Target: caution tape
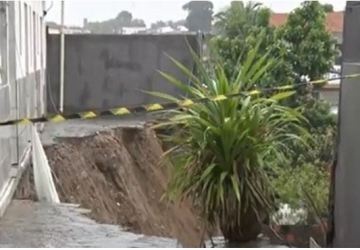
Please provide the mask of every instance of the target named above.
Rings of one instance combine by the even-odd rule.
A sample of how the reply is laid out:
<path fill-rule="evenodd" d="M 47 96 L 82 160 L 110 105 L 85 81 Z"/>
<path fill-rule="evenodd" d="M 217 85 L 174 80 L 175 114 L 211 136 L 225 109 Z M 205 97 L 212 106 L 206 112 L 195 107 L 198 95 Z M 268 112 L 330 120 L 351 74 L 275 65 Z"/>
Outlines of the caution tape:
<path fill-rule="evenodd" d="M 25 125 L 33 123 L 48 122 L 56 123 L 74 119 L 92 119 L 103 116 L 122 116 L 132 114 L 143 113 L 182 108 L 186 108 L 196 103 L 216 101 L 220 101 L 241 96 L 248 96 L 293 90 L 303 86 L 314 84 L 321 84 L 330 81 L 360 77 L 360 74 L 352 74 L 339 77 L 310 81 L 289 85 L 258 89 L 227 95 L 220 95 L 210 98 L 192 99 L 185 99 L 178 102 L 164 103 L 157 103 L 133 107 L 120 107 L 102 111 L 89 111 L 70 114 L 60 114 L 50 115 L 46 117 L 32 118 L 26 118 L 14 120 L 10 120 L 5 122 L 0 122 L 0 126 L 11 125 Z"/>

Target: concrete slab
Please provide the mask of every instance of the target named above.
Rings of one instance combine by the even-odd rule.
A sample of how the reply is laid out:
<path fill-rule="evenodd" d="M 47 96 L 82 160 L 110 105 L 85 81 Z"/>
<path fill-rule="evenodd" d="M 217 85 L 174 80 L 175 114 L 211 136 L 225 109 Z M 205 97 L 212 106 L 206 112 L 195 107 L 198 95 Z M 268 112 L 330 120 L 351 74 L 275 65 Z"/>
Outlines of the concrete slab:
<path fill-rule="evenodd" d="M 147 121 L 151 120 L 153 116 L 147 115 L 140 115 L 138 116 L 133 115 L 129 116 L 125 116 L 120 118 L 116 117 L 104 117 L 87 120 L 83 120 L 79 119 L 75 120 L 69 120 L 64 122 L 58 123 L 46 123 L 43 130 L 41 134 L 41 138 L 43 145 L 50 145 L 56 143 L 56 138 L 73 137 L 83 137 L 91 135 L 101 131 L 119 127 L 143 127 Z"/>

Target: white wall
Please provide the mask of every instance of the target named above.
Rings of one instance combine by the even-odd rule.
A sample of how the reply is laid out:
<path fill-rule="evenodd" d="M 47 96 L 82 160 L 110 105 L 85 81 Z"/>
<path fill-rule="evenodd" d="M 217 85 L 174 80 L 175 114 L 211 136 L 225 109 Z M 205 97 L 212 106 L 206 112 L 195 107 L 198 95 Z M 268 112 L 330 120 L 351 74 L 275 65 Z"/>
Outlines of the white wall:
<path fill-rule="evenodd" d="M 45 78 L 44 71 L 46 63 L 46 44 L 45 24 L 43 18 L 44 3 L 40 1 L 19 1 L 11 3 L 14 5 L 15 44 L 16 70 L 16 79 L 29 78 L 27 83 L 19 83 L 22 84 L 28 84 L 28 87 L 20 86 L 20 91 L 25 90 L 26 100 L 21 99 L 19 101 L 25 104 L 27 108 L 26 112 L 20 112 L 22 116 L 36 116 L 44 113 L 43 97 L 43 93 L 45 86 Z M 35 72 L 40 72 L 41 75 L 33 79 Z M 33 111 L 35 107 L 38 111 L 37 112 Z"/>
<path fill-rule="evenodd" d="M 44 2 L 40 1 L 0 1 L 0 56 L 1 60 L 0 69 L 0 121 L 5 121 L 20 118 L 39 116 L 44 113 L 45 87 L 46 45 L 45 25 L 43 18 Z M 25 151 L 29 147 L 30 137 L 30 126 L 17 126 L 4 126 L 0 127 L 0 212 L 3 211 L 4 199 L 4 190 L 9 190 L 8 184 L 12 182 L 10 177 L 15 173 L 19 172 L 19 166 Z M 11 197 L 9 193 L 5 193 Z"/>
<path fill-rule="evenodd" d="M 39 1 L 17 1 L 11 3 L 14 5 L 15 17 L 14 24 L 15 22 L 15 34 L 17 54 L 17 78 L 22 78 L 28 73 L 32 73 L 36 70 L 39 70 L 45 67 L 45 24 L 43 21 L 43 2 Z"/>

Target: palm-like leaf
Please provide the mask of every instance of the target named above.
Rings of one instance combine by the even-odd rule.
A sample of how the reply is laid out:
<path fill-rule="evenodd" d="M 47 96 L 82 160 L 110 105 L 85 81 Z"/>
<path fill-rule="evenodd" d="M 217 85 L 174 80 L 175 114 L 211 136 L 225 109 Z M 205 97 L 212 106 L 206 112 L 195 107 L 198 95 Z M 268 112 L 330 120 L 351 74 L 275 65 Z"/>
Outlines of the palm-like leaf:
<path fill-rule="evenodd" d="M 173 110 L 170 121 L 157 126 L 172 127 L 175 132 L 169 136 L 170 140 L 176 144 L 176 149 L 169 154 L 174 163 L 169 190 L 170 197 L 191 197 L 201 209 L 203 215 L 209 223 L 221 223 L 223 231 L 239 229 L 248 211 L 255 213 L 260 221 L 260 215 L 273 208 L 273 195 L 268 176 L 269 169 L 279 164 L 286 156 L 288 150 L 285 143 L 288 139 L 302 141 L 300 134 L 307 134 L 301 125 L 305 120 L 299 113 L 292 109 L 280 105 L 277 100 L 288 97 L 293 92 L 274 95 L 271 99 L 259 96 L 241 96 L 224 100 L 196 103 L 183 110 Z M 220 95 L 230 95 L 243 91 L 247 91 L 254 87 L 254 82 L 259 76 L 272 68 L 274 62 L 265 56 L 256 61 L 257 47 L 250 51 L 246 60 L 233 82 L 226 77 L 223 68 L 218 64 L 206 70 L 200 59 L 196 57 L 198 72 L 196 76 L 189 70 L 174 59 L 171 60 L 192 80 L 192 84 L 182 83 L 165 73 L 160 73 L 170 82 L 184 91 L 191 98 L 210 98 Z M 172 99 L 165 95 L 166 99 Z"/>

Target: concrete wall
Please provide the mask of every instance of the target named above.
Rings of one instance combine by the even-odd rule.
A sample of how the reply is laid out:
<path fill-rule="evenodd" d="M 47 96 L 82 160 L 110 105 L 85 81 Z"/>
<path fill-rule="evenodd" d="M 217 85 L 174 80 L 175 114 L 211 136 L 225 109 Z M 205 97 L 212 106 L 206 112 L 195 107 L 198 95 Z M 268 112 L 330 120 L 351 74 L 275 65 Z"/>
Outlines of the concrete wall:
<path fill-rule="evenodd" d="M 360 119 L 360 78 L 344 79 L 341 84 L 340 95 L 339 130 L 339 136 L 337 162 L 335 173 L 335 202 L 334 217 L 335 235 L 333 243 L 335 247 L 360 247 L 360 196 L 359 192 L 360 188 L 360 131 L 359 127 Z M 360 73 L 360 30 L 358 26 L 360 22 L 360 2 L 347 1 L 344 23 L 344 37 L 342 73 L 343 75 L 356 73 Z"/>
<path fill-rule="evenodd" d="M 194 48 L 198 48 L 197 35 L 105 35 L 83 34 L 70 34 L 65 36 L 65 67 L 64 112 L 68 113 L 96 109 L 105 109 L 120 106 L 133 106 L 155 102 L 156 98 L 141 92 L 141 90 L 166 92 L 172 94 L 179 94 L 179 91 L 160 76 L 157 70 L 161 70 L 173 74 L 183 81 L 187 82 L 187 78 L 180 72 L 165 54 L 166 53 L 175 58 L 188 67 L 193 68 L 193 61 L 189 51 L 187 41 Z M 48 53 L 47 57 L 48 79 L 47 77 L 48 91 L 47 105 L 49 113 L 59 109 L 59 35 L 48 35 L 47 42 Z"/>
<path fill-rule="evenodd" d="M 27 1 L 7 2 L 1 1 L 0 6 L 0 99 L 0 121 L 5 121 L 25 117 L 31 117 L 40 116 L 44 113 L 45 63 L 45 28 L 42 15 L 43 13 L 43 2 Z M 24 158 L 26 149 L 29 148 L 30 132 L 30 126 L 17 126 L 4 126 L 0 127 L 0 217 L 10 198 L 13 187 L 14 179 L 16 179 L 21 162 Z"/>

